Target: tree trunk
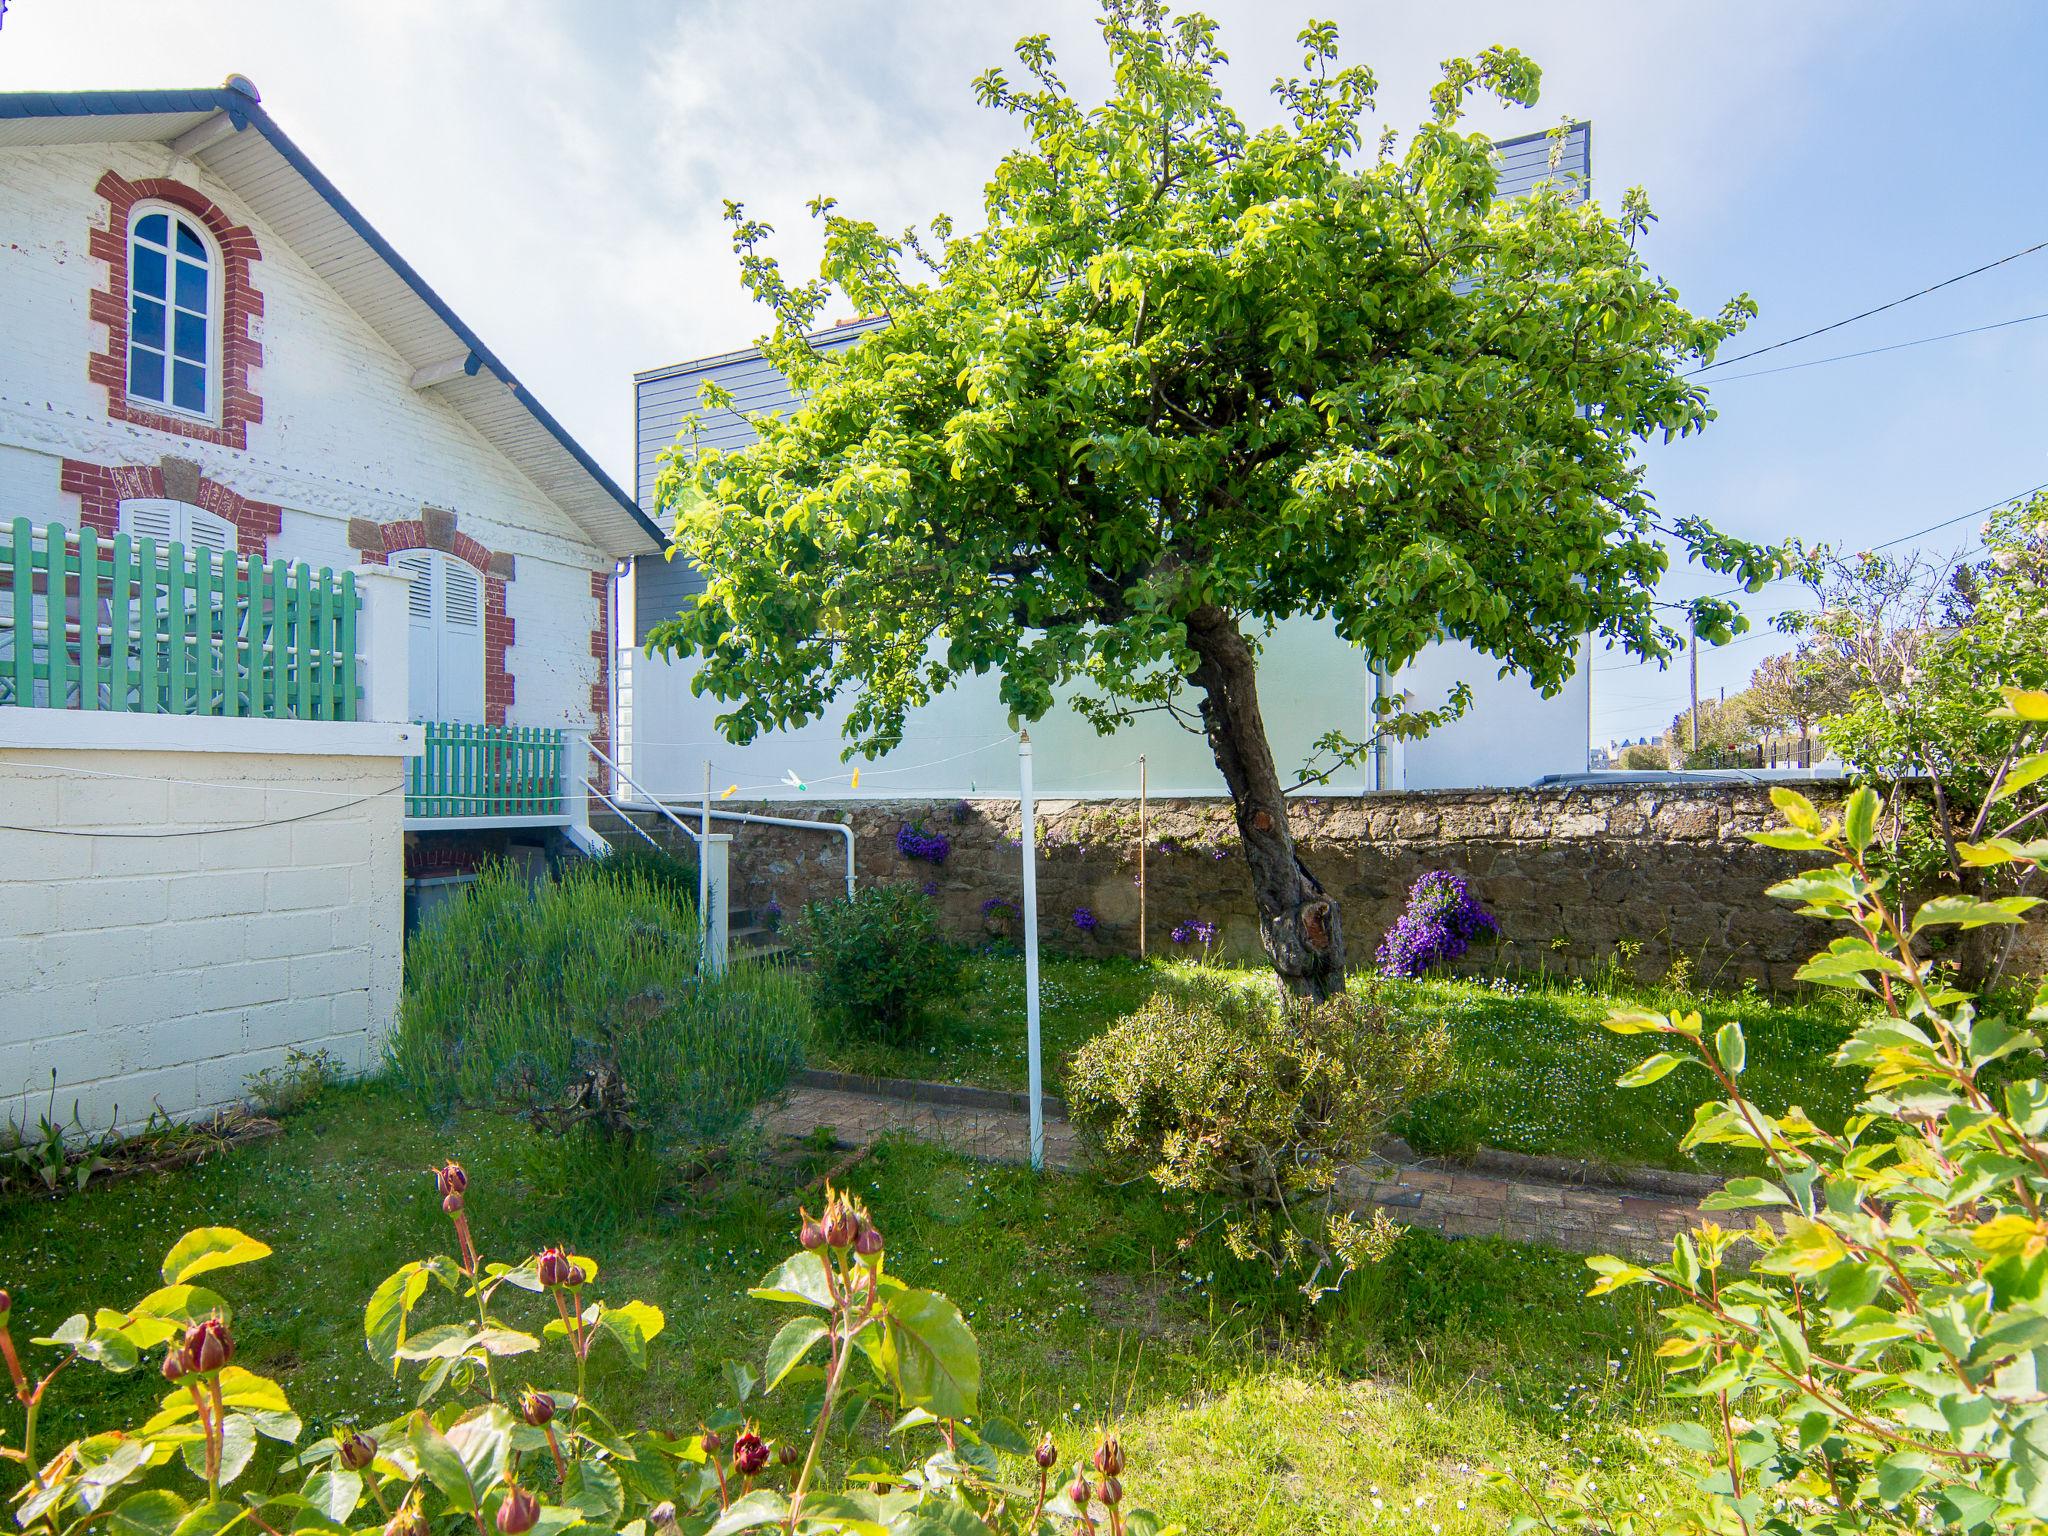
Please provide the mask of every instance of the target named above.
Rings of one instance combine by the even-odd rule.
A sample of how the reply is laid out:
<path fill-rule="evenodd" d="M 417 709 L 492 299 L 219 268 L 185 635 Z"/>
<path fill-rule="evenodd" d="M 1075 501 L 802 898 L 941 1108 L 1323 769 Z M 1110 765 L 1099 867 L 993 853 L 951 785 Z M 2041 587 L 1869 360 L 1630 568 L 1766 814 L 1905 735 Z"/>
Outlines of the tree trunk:
<path fill-rule="evenodd" d="M 1237 824 L 1253 884 L 1263 946 L 1286 989 L 1316 1001 L 1345 990 L 1345 958 L 1339 907 L 1300 860 L 1289 827 L 1286 801 L 1259 709 L 1254 654 L 1232 616 L 1207 605 L 1189 616 L 1184 627 L 1198 662 L 1189 679 L 1204 692 L 1201 709 L 1206 735 L 1232 798 Z"/>

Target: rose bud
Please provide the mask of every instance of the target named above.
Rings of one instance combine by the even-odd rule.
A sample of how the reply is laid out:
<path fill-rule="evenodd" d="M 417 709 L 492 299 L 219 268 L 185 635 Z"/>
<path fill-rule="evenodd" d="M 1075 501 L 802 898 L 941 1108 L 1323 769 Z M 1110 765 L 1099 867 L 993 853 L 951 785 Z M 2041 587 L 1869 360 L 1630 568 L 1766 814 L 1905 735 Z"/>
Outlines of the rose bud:
<path fill-rule="evenodd" d="M 445 1213 L 452 1214 L 461 1211 L 464 1207 L 463 1197 L 459 1194 L 451 1193 L 443 1198 L 442 1204 Z"/>
<path fill-rule="evenodd" d="M 542 1250 L 536 1260 L 537 1279 L 545 1287 L 554 1288 L 567 1285 L 573 1266 L 562 1249 L 558 1247 L 550 1247 Z"/>
<path fill-rule="evenodd" d="M 188 1330 L 183 1344 L 184 1362 L 187 1369 L 207 1373 L 217 1372 L 231 1360 L 234 1352 L 234 1343 L 224 1323 L 219 1318 L 209 1318 Z"/>
<path fill-rule="evenodd" d="M 836 1202 L 827 1209 L 824 1226 L 826 1244 L 835 1249 L 844 1249 L 851 1246 L 858 1234 L 858 1219 L 850 1207 L 843 1202 Z"/>
<path fill-rule="evenodd" d="M 1043 1470 L 1049 1470 L 1057 1463 L 1058 1457 L 1057 1447 L 1049 1434 L 1042 1438 L 1034 1452 L 1034 1461 Z"/>
<path fill-rule="evenodd" d="M 434 1172 L 438 1192 L 444 1196 L 459 1196 L 467 1189 L 467 1176 L 459 1164 L 451 1160 Z"/>
<path fill-rule="evenodd" d="M 1112 1436 L 1104 1439 L 1094 1453 L 1093 1462 L 1096 1470 L 1109 1477 L 1118 1476 L 1124 1469 L 1125 1463 L 1119 1442 Z"/>
<path fill-rule="evenodd" d="M 541 1511 L 540 1501 L 533 1493 L 516 1485 L 509 1488 L 496 1513 L 495 1520 L 498 1530 L 505 1536 L 521 1536 L 536 1524 Z"/>
<path fill-rule="evenodd" d="M 1078 1474 L 1067 1487 L 1065 1493 L 1070 1502 L 1078 1509 L 1085 1509 L 1092 1499 L 1092 1487 L 1085 1477 Z"/>
<path fill-rule="evenodd" d="M 167 1351 L 161 1367 L 162 1376 L 168 1381 L 175 1383 L 185 1375 L 187 1370 L 181 1345 L 173 1344 Z"/>
<path fill-rule="evenodd" d="M 521 1393 L 517 1404 L 520 1417 L 530 1426 L 539 1427 L 547 1425 L 556 1414 L 556 1404 L 554 1398 L 548 1393 L 538 1391 L 529 1387 Z"/>
<path fill-rule="evenodd" d="M 750 1427 L 738 1435 L 734 1443 L 733 1452 L 733 1466 L 744 1476 L 750 1478 L 758 1476 L 768 1465 L 771 1453 L 768 1444 Z"/>
<path fill-rule="evenodd" d="M 337 1446 L 338 1456 L 345 1468 L 352 1471 L 360 1471 L 369 1466 L 376 1456 L 378 1447 L 374 1438 L 349 1429 L 339 1436 Z"/>
<path fill-rule="evenodd" d="M 672 1501 L 662 1501 L 651 1508 L 647 1517 L 650 1526 L 657 1532 L 674 1526 L 677 1519 L 677 1509 Z"/>
<path fill-rule="evenodd" d="M 802 1460 L 802 1454 L 793 1443 L 784 1443 L 777 1450 L 776 1454 L 779 1465 L 785 1468 L 794 1467 Z"/>
<path fill-rule="evenodd" d="M 1096 1486 L 1095 1495 L 1099 1502 L 1112 1508 L 1121 1501 L 1122 1492 L 1119 1481 L 1113 1476 L 1107 1476 Z"/>
<path fill-rule="evenodd" d="M 853 1245 L 856 1253 L 864 1258 L 873 1258 L 881 1253 L 884 1245 L 882 1234 L 870 1223 L 862 1221 Z"/>
<path fill-rule="evenodd" d="M 0 1289 L 0 1317 L 11 1311 L 11 1295 L 5 1289 Z"/>
<path fill-rule="evenodd" d="M 799 1235 L 799 1243 L 806 1251 L 813 1251 L 825 1245 L 824 1228 L 817 1219 L 805 1212 Z"/>
<path fill-rule="evenodd" d="M 587 1283 L 587 1274 L 581 1266 L 572 1262 L 568 1267 L 568 1271 L 563 1283 L 569 1289 L 578 1289 Z"/>
<path fill-rule="evenodd" d="M 701 1436 L 701 1445 L 707 1455 L 716 1454 L 723 1446 L 722 1437 L 715 1431 L 706 1429 Z"/>

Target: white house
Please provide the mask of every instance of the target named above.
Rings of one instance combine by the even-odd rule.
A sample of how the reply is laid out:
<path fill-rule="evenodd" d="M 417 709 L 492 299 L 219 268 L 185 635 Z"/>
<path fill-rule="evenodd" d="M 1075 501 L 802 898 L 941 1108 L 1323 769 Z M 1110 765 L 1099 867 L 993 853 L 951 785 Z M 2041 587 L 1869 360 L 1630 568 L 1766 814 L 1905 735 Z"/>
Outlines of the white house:
<path fill-rule="evenodd" d="M 718 788 L 737 783 L 756 799 L 941 797 L 1016 793 L 1016 750 L 994 677 L 968 680 L 910 716 L 902 748 L 861 768 L 858 787 L 840 761 L 842 708 L 801 730 L 777 733 L 742 748 L 721 741 L 715 723 L 719 704 L 689 691 L 693 668 L 646 654 L 647 628 L 676 612 L 703 584 L 694 569 L 656 554 L 634 561 L 632 644 L 622 650 L 621 739 L 633 780 L 659 799 L 701 794 L 708 759 Z M 1260 697 L 1276 758 L 1284 772 L 1309 762 L 1314 741 L 1335 729 L 1359 739 L 1370 735 L 1375 691 L 1407 691 L 1419 708 L 1438 706 L 1460 681 L 1472 688 L 1473 704 L 1463 717 L 1419 740 L 1392 744 L 1311 792 L 1319 794 L 1531 784 L 1547 775 L 1585 770 L 1590 723 L 1590 678 L 1583 668 L 1549 699 L 1461 643 L 1436 644 L 1393 677 L 1378 676 L 1368 657 L 1321 624 L 1293 620 L 1266 639 L 1260 662 Z M 1058 708 L 1031 728 L 1039 789 L 1059 798 L 1120 798 L 1138 794 L 1140 755 L 1154 795 L 1221 795 L 1224 786 L 1204 741 L 1155 714 L 1105 740 L 1073 709 Z M 783 413 L 797 402 L 787 382 L 753 347 L 636 374 L 636 479 L 640 506 L 651 515 L 659 457 L 698 414 L 699 389 L 714 382 L 732 394 L 735 408 L 695 420 L 696 443 L 730 449 L 754 440 L 749 418 Z M 1513 198 L 1550 179 L 1564 179 L 1584 194 L 1590 186 L 1590 125 L 1581 123 L 1567 132 L 1556 164 L 1548 132 L 1499 142 L 1499 195 Z M 866 320 L 836 326 L 812 338 L 823 349 L 853 345 L 885 321 Z"/>
<path fill-rule="evenodd" d="M 611 732 L 614 573 L 663 543 L 649 519 L 273 122 L 248 81 L 209 90 L 0 95 L 0 804 L 0 967 L 11 989 L 0 1019 L 0 1095 L 17 1121 L 56 1081 L 58 1114 L 134 1123 L 155 1105 L 185 1115 L 233 1101 L 251 1071 L 315 1044 L 361 1066 L 393 1019 L 404 884 L 573 829 L 586 777 L 602 785 Z"/>

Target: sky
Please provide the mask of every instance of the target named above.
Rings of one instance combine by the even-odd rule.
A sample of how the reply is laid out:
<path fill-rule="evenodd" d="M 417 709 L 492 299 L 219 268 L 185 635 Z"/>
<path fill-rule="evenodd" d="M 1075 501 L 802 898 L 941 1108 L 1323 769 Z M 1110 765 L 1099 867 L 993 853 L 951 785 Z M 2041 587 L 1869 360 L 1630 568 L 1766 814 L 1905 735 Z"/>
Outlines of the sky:
<path fill-rule="evenodd" d="M 800 273 L 817 253 L 804 203 L 819 192 L 891 229 L 945 210 L 971 218 L 985 171 L 1015 139 L 1012 124 L 973 105 L 968 82 L 1027 32 L 1050 33 L 1069 83 L 1084 96 L 1104 83 L 1090 0 L 568 0 L 548 7 L 491 0 L 8 0 L 0 27 L 0 90 L 211 86 L 233 71 L 254 79 L 271 114 L 622 484 L 631 485 L 633 372 L 749 344 L 767 324 L 740 287 L 720 210 L 728 197 L 779 226 L 778 251 Z M 1594 195 L 1610 205 L 1639 184 L 1659 216 L 1645 256 L 1697 312 L 1747 291 L 1762 313 L 1723 356 L 1790 338 L 2048 239 L 2048 123 L 2036 100 L 2048 9 L 2034 4 L 1716 3 L 1678 7 L 1620 0 L 1438 0 L 1400 5 L 1343 0 L 1208 0 L 1232 59 L 1228 87 L 1249 120 L 1272 117 L 1267 85 L 1299 62 L 1294 36 L 1311 16 L 1337 20 L 1346 56 L 1379 75 L 1381 123 L 1405 131 L 1418 121 L 1439 61 L 1501 42 L 1522 48 L 1544 68 L 1542 99 L 1533 111 L 1486 111 L 1473 126 L 1502 135 L 1546 129 L 1567 115 L 1592 121 Z M 1703 516 L 1733 534 L 1865 548 L 1956 518 L 1917 543 L 1941 550 L 1973 542 L 1980 509 L 2048 480 L 2048 319 L 1842 362 L 1770 370 L 2048 311 L 2048 250 L 1804 343 L 1709 373 L 1718 419 L 1699 437 L 1644 449 L 1650 488 L 1667 514 Z M 1686 674 L 1594 654 L 1593 740 L 1656 735 L 1685 703 Z M 1783 641 L 1766 622 L 1799 597 L 1782 587 L 1748 600 L 1753 636 L 1700 657 L 1702 695 L 1736 690 Z M 1677 567 L 1664 588 L 1673 600 L 1721 587 L 1716 579 Z"/>

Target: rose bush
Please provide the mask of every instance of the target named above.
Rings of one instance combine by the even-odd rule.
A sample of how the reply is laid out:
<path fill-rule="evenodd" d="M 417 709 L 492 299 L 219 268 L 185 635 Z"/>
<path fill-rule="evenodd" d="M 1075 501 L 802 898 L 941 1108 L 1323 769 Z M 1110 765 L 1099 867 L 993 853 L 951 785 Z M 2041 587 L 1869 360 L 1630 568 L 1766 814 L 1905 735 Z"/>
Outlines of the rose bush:
<path fill-rule="evenodd" d="M 1877 865 L 1882 839 L 1880 797 L 1860 787 L 1833 821 L 1788 788 L 1772 791 L 1788 826 L 1756 837 L 1770 847 L 1830 854 L 1835 862 L 1779 883 L 1771 893 L 1849 928 L 1800 972 L 1806 982 L 1861 994 L 1871 1014 L 1841 1045 L 1837 1062 L 1867 1074 L 1867 1099 L 1839 1131 L 1819 1124 L 1797 1107 L 1772 1115 L 1744 1093 L 1744 1033 L 1732 1022 L 1710 1033 L 1698 1014 L 1616 1013 L 1606 1026 L 1621 1034 L 1655 1034 L 1665 1046 L 1620 1079 L 1623 1087 L 1650 1083 L 1684 1066 L 1706 1070 L 1720 1096 L 1700 1105 L 1684 1146 L 1727 1145 L 1761 1152 L 1770 1172 L 1731 1181 L 1708 1208 L 1762 1213 L 1741 1231 L 1706 1222 L 1677 1239 L 1669 1262 L 1645 1266 L 1610 1257 L 1595 1259 L 1596 1294 L 1645 1285 L 1662 1299 L 1671 1394 L 1701 1410 L 1663 1430 L 1693 1474 L 1659 1515 L 1608 1506 L 1595 1478 L 1525 1490 L 1537 1509 L 1511 1527 L 1640 1536 L 1656 1531 L 1818 1536 L 1867 1531 L 2038 1532 L 2048 1527 L 2048 1097 L 2035 1025 L 2048 1024 L 2048 984 L 2028 1004 L 1997 1005 L 1962 992 L 1929 956 L 1929 939 L 1945 930 L 2018 926 L 2040 902 L 2031 896 L 1939 895 L 1908 912 Z M 2048 776 L 2048 692 L 2008 691 L 2001 713 L 2017 738 L 1986 802 L 1998 805 Z M 2048 862 L 2048 838 L 1997 837 L 1958 846 L 1968 865 L 2028 872 Z"/>
<path fill-rule="evenodd" d="M 401 1417 L 365 1428 L 344 1423 L 302 1445 L 303 1424 L 278 1384 L 237 1365 L 230 1303 L 198 1280 L 269 1256 L 266 1244 L 226 1226 L 188 1232 L 165 1257 L 162 1286 L 125 1310 L 103 1307 L 30 1342 L 58 1353 L 51 1369 L 32 1375 L 6 1325 L 12 1299 L 0 1291 L 0 1349 L 25 1415 L 20 1446 L 0 1448 L 25 1474 L 15 1498 L 17 1524 L 43 1536 L 228 1536 L 333 1536 L 382 1530 L 384 1536 L 548 1536 L 572 1530 L 633 1536 L 733 1536 L 745 1530 L 856 1536 L 1170 1536 L 1157 1521 L 1125 1501 L 1123 1450 L 1110 1438 L 1066 1466 L 1049 1437 L 1034 1443 L 983 1405 L 977 1341 L 957 1308 L 941 1294 L 909 1286 L 888 1269 L 885 1241 L 860 1203 L 828 1189 L 823 1215 L 803 1218 L 798 1248 L 749 1294 L 793 1313 L 769 1342 L 760 1378 L 737 1372 L 740 1401 L 709 1411 L 695 1425 L 626 1427 L 612 1421 L 587 1392 L 592 1354 L 610 1349 L 644 1370 L 666 1322 L 658 1307 L 600 1298 L 597 1261 L 553 1247 L 513 1264 L 486 1261 L 466 1215 L 467 1175 L 452 1162 L 433 1173 L 458 1251 L 406 1264 L 375 1289 L 365 1313 L 365 1342 L 377 1361 L 417 1377 L 417 1407 Z M 121 1374 L 154 1362 L 169 1385 L 158 1412 L 140 1425 L 86 1435 L 45 1458 L 36 1432 L 49 1390 L 68 1369 L 89 1364 Z M 888 1412 L 907 1459 L 847 1458 L 829 1445 L 869 1405 Z M 745 1410 L 755 1392 L 799 1394 L 811 1429 L 800 1443 L 777 1443 Z M 1013 1481 L 999 1457 L 1006 1451 L 1029 1470 Z M 260 1441 L 282 1449 L 259 1464 Z"/>

